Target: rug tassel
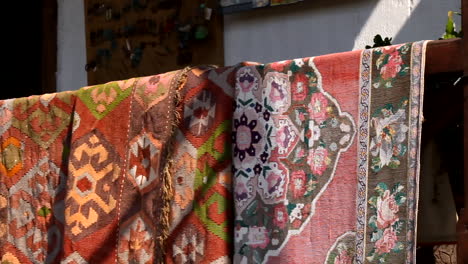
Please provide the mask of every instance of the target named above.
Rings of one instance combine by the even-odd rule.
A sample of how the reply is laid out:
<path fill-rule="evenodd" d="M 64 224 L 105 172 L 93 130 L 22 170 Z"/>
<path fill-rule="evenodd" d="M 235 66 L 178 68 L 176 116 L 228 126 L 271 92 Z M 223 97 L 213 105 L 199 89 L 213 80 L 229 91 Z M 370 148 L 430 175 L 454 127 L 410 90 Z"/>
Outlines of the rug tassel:
<path fill-rule="evenodd" d="M 174 93 L 174 102 L 175 109 L 173 112 L 173 118 L 171 122 L 171 138 L 168 140 L 165 153 L 166 163 L 162 175 L 162 214 L 160 217 L 160 222 L 158 226 L 161 228 L 160 235 L 156 239 L 156 263 L 165 263 L 166 245 L 167 240 L 170 234 L 170 229 L 171 225 L 170 221 L 171 213 L 171 201 L 173 196 L 172 175 L 174 162 L 172 158 L 176 134 L 177 129 L 181 120 L 180 107 L 181 100 L 179 91 L 186 82 L 187 74 L 192 68 L 190 67 L 186 67 L 174 78 L 170 88 Z"/>

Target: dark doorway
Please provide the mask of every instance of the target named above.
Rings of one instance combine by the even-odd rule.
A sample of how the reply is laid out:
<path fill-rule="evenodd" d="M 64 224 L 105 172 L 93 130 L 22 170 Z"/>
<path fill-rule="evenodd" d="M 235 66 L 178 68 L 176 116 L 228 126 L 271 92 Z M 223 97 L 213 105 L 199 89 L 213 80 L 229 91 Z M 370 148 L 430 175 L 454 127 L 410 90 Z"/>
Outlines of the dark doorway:
<path fill-rule="evenodd" d="M 7 31 L 2 33 L 3 51 L 4 58 L 2 69 L 4 82 L 0 87 L 0 99 L 16 98 L 42 94 L 56 91 L 55 77 L 57 54 L 57 0 L 43 0 L 41 1 L 31 1 L 26 3 L 21 1 L 15 1 L 9 4 L 10 6 L 3 9 L 7 14 L 5 14 L 3 23 Z"/>

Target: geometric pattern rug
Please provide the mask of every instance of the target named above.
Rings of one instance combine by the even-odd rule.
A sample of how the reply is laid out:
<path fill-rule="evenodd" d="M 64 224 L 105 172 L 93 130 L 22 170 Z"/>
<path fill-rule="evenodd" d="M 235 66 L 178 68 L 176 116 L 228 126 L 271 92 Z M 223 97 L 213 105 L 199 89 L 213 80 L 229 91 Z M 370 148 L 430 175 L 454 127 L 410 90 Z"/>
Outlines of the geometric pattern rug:
<path fill-rule="evenodd" d="M 264 64 L 244 63 L 229 67 L 192 67 L 166 73 L 86 87 L 73 91 L 0 101 L 0 262 L 9 263 L 336 263 L 413 263 L 415 259 L 415 243 L 425 48 L 426 41 L 393 46 Z"/>

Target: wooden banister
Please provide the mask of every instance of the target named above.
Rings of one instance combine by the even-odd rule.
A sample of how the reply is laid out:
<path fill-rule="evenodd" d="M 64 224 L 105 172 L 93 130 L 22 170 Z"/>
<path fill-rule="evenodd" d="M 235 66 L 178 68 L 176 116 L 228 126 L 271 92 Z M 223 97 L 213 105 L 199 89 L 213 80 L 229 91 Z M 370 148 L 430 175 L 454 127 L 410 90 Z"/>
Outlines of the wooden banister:
<path fill-rule="evenodd" d="M 462 72 L 463 70 L 462 49 L 462 39 L 458 38 L 457 39 L 443 40 L 432 41 L 428 43 L 426 53 L 426 64 L 425 73 L 428 75 L 437 73 L 452 72 Z"/>
<path fill-rule="evenodd" d="M 463 130 L 464 144 L 464 209 L 461 210 L 457 226 L 457 263 L 468 263 L 468 76 L 468 0 L 461 0 L 462 12 L 462 30 L 465 32 L 463 38 L 433 41 L 428 43 L 426 54 L 426 63 L 425 74 L 428 75 L 440 73 L 457 72 L 462 72 L 464 77 L 458 85 L 463 89 L 464 105 L 463 104 L 464 122 Z"/>

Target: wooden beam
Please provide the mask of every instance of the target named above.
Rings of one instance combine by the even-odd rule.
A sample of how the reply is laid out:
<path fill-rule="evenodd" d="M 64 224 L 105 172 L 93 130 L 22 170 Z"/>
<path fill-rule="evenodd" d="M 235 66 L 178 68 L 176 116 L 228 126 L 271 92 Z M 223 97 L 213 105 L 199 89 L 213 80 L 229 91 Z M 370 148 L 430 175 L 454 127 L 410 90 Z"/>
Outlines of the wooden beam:
<path fill-rule="evenodd" d="M 425 73 L 428 75 L 437 73 L 452 72 L 463 72 L 463 60 L 461 60 L 462 56 L 462 39 L 458 38 L 456 39 L 444 40 L 432 41 L 428 43 L 426 53 L 426 64 Z"/>
<path fill-rule="evenodd" d="M 464 77 L 462 84 L 464 91 L 464 160 L 465 198 L 465 208 L 468 208 L 468 128 L 467 130 L 468 124 L 468 81 L 467 77 L 468 73 L 468 0 L 462 0 L 462 15 L 463 13 L 462 22 L 462 27 L 464 31 L 464 36 L 462 40 L 462 55 L 461 60 L 463 63 Z M 468 224 L 468 217 L 466 217 L 467 222 L 466 220 L 465 224 Z M 468 250 L 465 250 L 466 254 L 468 254 Z"/>

